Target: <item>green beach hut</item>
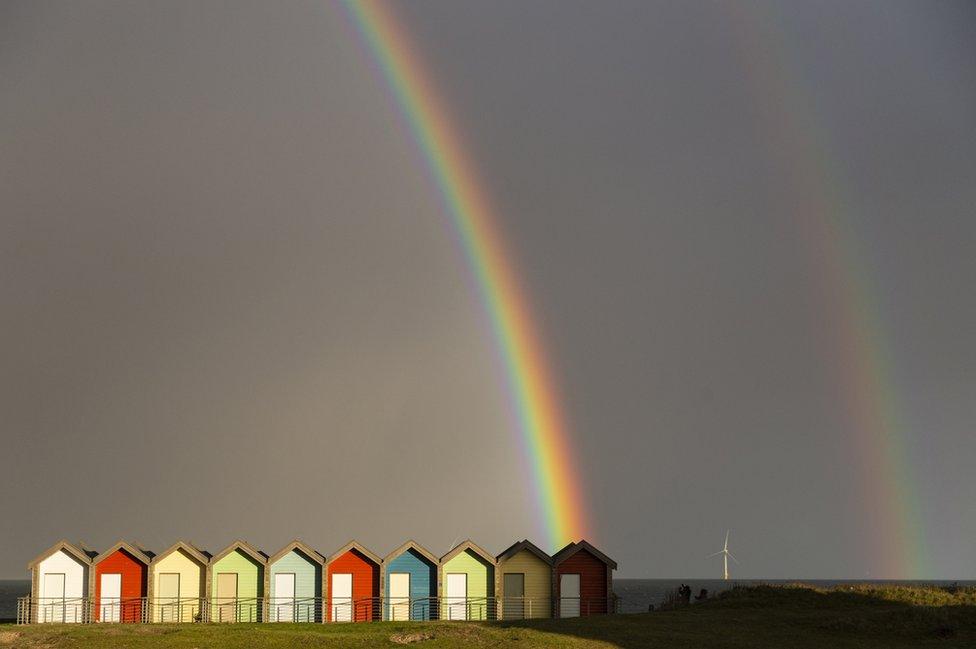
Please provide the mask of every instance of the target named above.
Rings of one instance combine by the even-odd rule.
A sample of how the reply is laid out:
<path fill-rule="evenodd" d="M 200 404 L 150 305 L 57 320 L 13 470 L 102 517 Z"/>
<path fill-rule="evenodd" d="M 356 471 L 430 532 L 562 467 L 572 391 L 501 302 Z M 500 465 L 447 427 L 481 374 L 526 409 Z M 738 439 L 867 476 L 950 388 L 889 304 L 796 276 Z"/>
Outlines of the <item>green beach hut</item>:
<path fill-rule="evenodd" d="M 470 540 L 465 540 L 441 558 L 439 569 L 439 583 L 438 592 L 442 595 L 440 617 L 446 620 L 480 620 L 495 619 L 495 559 L 491 554 Z"/>
<path fill-rule="evenodd" d="M 262 599 L 264 595 L 264 585 L 267 556 L 244 541 L 238 539 L 214 557 L 209 567 L 211 588 L 210 619 L 214 622 L 258 622 L 263 621 Z"/>
<path fill-rule="evenodd" d="M 296 539 L 269 558 L 265 590 L 269 595 L 267 621 L 272 622 L 321 622 L 323 582 L 323 569 L 325 562 L 325 557 L 302 542 Z"/>

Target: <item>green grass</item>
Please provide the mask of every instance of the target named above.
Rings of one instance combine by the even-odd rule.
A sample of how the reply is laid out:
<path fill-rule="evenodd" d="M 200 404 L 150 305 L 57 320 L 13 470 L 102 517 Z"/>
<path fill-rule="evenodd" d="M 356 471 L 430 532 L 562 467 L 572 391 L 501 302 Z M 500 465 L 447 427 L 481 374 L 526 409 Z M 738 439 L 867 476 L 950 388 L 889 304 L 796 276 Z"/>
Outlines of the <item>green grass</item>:
<path fill-rule="evenodd" d="M 414 623 L 376 623 L 335 625 L 248 624 L 234 625 L 42 625 L 26 627 L 0 626 L 0 646 L 47 648 L 69 647 L 102 648 L 196 648 L 217 647 L 257 649 L 281 647 L 392 647 L 414 635 L 413 647 L 425 648 L 474 646 L 530 649 L 554 647 L 696 647 L 751 648 L 755 647 L 842 648 L 976 646 L 976 589 L 957 589 L 861 586 L 820 589 L 797 585 L 738 588 L 708 602 L 674 610 L 643 614 L 526 622 Z"/>

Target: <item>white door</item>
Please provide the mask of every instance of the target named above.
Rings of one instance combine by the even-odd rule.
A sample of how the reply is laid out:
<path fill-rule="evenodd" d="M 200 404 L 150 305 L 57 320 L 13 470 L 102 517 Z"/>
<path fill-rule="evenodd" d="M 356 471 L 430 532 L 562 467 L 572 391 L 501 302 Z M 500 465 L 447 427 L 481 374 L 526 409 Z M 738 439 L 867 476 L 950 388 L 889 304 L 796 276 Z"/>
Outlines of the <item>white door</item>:
<path fill-rule="evenodd" d="M 41 622 L 65 622 L 65 573 L 44 573 L 43 598 L 39 603 L 41 612 L 39 616 Z"/>
<path fill-rule="evenodd" d="M 467 620 L 467 573 L 447 573 L 447 591 L 446 595 L 447 603 L 447 616 L 449 620 Z"/>
<path fill-rule="evenodd" d="M 272 607 L 272 621 L 280 621 L 291 622 L 295 621 L 294 616 L 295 580 L 295 573 L 277 573 L 273 576 L 275 577 L 274 586 L 275 600 Z"/>
<path fill-rule="evenodd" d="M 398 620 L 410 620 L 410 573 L 391 573 L 389 579 L 389 591 L 390 619 L 395 621 Z"/>
<path fill-rule="evenodd" d="M 575 617 L 580 615 L 580 574 L 564 574 L 560 576 L 560 618 Z"/>
<path fill-rule="evenodd" d="M 121 574 L 108 573 L 101 575 L 100 586 L 100 620 L 104 622 L 120 622 L 121 596 Z"/>
<path fill-rule="evenodd" d="M 332 611 L 332 620 L 338 622 L 348 622 L 353 620 L 352 611 L 353 605 L 352 594 L 353 578 L 352 574 L 339 573 L 332 575 L 331 589 L 330 592 Z"/>

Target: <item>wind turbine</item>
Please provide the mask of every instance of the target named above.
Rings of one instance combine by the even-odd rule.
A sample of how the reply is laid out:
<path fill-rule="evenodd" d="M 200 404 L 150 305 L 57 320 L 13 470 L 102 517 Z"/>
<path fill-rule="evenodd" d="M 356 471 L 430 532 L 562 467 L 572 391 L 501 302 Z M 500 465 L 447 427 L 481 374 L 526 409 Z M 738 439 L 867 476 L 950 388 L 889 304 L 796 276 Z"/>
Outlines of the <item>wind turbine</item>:
<path fill-rule="evenodd" d="M 711 557 L 723 555 L 724 573 L 723 579 L 727 581 L 729 579 L 728 560 L 730 558 L 738 564 L 738 560 L 732 554 L 728 549 L 729 532 L 727 529 L 724 546 L 721 551 L 720 551 L 707 556 Z"/>

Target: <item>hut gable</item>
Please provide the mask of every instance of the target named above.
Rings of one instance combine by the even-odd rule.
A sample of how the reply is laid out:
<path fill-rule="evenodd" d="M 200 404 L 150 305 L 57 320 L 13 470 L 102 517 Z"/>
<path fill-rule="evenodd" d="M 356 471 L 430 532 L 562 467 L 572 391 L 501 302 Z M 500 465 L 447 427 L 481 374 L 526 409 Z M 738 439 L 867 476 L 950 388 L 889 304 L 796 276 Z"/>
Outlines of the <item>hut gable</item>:
<path fill-rule="evenodd" d="M 311 561 L 321 565 L 325 565 L 326 559 L 323 555 L 306 544 L 299 539 L 295 539 L 289 543 L 272 556 L 268 558 L 267 562 L 269 565 L 275 563 L 289 553 L 293 551 L 297 551 L 306 556 Z"/>
<path fill-rule="evenodd" d="M 435 555 L 418 543 L 412 540 L 409 540 L 391 552 L 383 559 L 383 563 L 385 564 L 399 556 L 404 552 L 409 550 L 413 550 L 422 556 L 435 566 L 439 565 L 439 560 Z"/>
<path fill-rule="evenodd" d="M 200 564 L 204 566 L 208 565 L 212 557 L 209 552 L 199 549 L 191 543 L 179 539 L 178 541 L 154 557 L 153 558 L 153 563 L 157 563 L 163 560 L 175 551 L 182 551 Z"/>
<path fill-rule="evenodd" d="M 456 546 L 441 558 L 440 562 L 444 564 L 467 550 L 477 555 L 484 560 L 490 565 L 495 566 L 496 560 L 494 556 L 486 550 L 469 539 L 462 542 Z"/>
<path fill-rule="evenodd" d="M 84 564 L 91 564 L 93 559 L 98 554 L 93 551 L 85 549 L 80 545 L 76 545 L 64 539 L 62 539 L 47 549 L 27 564 L 28 570 L 34 570 L 41 562 L 57 552 L 64 552 L 74 557 L 80 562 Z"/>
<path fill-rule="evenodd" d="M 553 558 L 527 539 L 525 539 L 512 545 L 497 556 L 497 563 L 507 560 L 515 556 L 522 551 L 527 551 L 534 555 L 549 566 L 553 566 Z"/>
<path fill-rule="evenodd" d="M 265 565 L 268 560 L 267 554 L 255 548 L 245 541 L 238 539 L 233 542 L 211 559 L 211 564 L 215 564 L 235 551 L 239 551 L 261 565 Z"/>

